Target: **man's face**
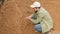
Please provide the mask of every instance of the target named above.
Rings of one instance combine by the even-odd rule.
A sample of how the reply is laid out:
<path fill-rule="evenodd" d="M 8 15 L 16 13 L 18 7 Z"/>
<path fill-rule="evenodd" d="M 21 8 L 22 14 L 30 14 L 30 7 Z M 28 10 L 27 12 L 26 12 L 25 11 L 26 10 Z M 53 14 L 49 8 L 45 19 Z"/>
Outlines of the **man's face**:
<path fill-rule="evenodd" d="M 35 11 L 37 11 L 41 8 L 39 7 L 34 7 L 33 10 Z"/>

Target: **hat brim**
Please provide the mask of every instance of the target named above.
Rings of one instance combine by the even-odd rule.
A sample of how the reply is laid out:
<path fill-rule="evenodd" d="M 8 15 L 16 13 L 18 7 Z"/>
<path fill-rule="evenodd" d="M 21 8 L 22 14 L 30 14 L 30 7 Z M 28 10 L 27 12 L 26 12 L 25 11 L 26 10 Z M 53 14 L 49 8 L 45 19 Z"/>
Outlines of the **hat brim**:
<path fill-rule="evenodd" d="M 31 9 L 32 8 L 36 7 L 34 5 L 30 5 Z"/>

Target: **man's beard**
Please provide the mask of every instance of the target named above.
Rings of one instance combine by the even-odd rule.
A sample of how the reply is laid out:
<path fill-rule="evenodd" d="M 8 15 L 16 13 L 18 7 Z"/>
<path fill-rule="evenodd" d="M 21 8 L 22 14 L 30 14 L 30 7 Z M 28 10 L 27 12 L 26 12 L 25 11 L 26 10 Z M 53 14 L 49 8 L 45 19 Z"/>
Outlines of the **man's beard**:
<path fill-rule="evenodd" d="M 35 11 L 36 14 L 38 11 Z"/>

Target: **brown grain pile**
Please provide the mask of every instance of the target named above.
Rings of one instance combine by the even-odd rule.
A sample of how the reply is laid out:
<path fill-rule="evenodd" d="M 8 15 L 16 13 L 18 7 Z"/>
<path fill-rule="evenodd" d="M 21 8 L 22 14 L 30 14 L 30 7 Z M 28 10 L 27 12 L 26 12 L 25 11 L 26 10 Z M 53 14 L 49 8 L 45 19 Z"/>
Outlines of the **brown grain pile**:
<path fill-rule="evenodd" d="M 54 22 L 54 29 L 52 31 L 53 34 L 57 34 L 60 33 L 60 0 L 7 0 L 9 1 L 5 1 L 3 6 L 1 7 L 0 12 L 0 34 L 41 34 L 38 32 L 34 32 L 33 26 L 34 26 L 32 22 L 28 20 L 24 19 L 25 17 L 31 15 L 29 14 L 34 13 L 31 11 L 33 11 L 29 6 L 35 1 L 39 1 L 43 7 L 47 10 L 48 10 L 52 17 Z"/>

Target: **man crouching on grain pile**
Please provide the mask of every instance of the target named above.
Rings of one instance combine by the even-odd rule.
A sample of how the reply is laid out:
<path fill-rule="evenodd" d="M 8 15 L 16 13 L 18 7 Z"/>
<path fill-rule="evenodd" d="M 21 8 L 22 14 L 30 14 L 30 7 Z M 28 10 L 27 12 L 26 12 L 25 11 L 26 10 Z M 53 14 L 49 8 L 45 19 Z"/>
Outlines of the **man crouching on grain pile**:
<path fill-rule="evenodd" d="M 33 8 L 34 12 L 33 14 L 25 18 L 31 20 L 35 25 L 34 26 L 35 32 L 41 32 L 43 34 L 51 34 L 51 30 L 53 27 L 53 22 L 51 17 L 49 13 L 47 12 L 49 11 L 47 11 L 41 6 L 39 2 L 36 1 L 29 7 Z"/>

